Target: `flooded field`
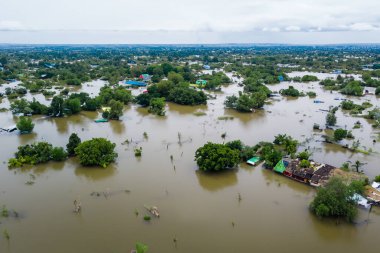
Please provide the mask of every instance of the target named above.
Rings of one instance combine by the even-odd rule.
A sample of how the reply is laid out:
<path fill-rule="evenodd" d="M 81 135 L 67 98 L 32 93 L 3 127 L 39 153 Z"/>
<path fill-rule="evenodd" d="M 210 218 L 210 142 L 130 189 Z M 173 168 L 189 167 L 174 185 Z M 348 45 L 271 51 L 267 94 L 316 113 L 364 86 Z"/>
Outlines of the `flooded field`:
<path fill-rule="evenodd" d="M 194 158 L 195 150 L 208 141 L 219 142 L 241 139 L 246 144 L 253 145 L 260 141 L 273 141 L 275 135 L 286 133 L 303 142 L 300 149 L 311 148 L 314 160 L 338 166 L 347 161 L 359 160 L 365 162 L 363 170 L 371 178 L 380 173 L 380 144 L 372 142 L 379 137 L 368 120 L 353 117 L 339 110 L 337 114 L 339 127 L 351 129 L 356 121 L 360 121 L 363 128 L 351 130 L 358 137 L 363 149 L 372 149 L 374 153 L 366 155 L 321 142 L 324 132 L 313 131 L 313 123 L 324 125 L 327 110 L 330 105 L 339 105 L 341 101 L 336 98 L 348 98 L 337 92 L 324 91 L 317 82 L 268 85 L 271 90 L 278 91 L 291 85 L 305 92 L 313 90 L 317 93 L 316 99 L 326 102 L 318 104 L 308 97 L 293 98 L 273 97 L 263 110 L 245 114 L 224 108 L 223 102 L 226 96 L 238 93 L 242 89 L 236 82 L 215 93 L 216 99 L 208 101 L 206 106 L 181 106 L 169 103 L 164 118 L 147 113 L 147 109 L 133 105 L 126 107 L 121 120 L 102 124 L 95 124 L 93 120 L 100 117 L 97 112 L 82 112 L 78 115 L 60 118 L 33 117 L 35 124 L 34 132 L 28 135 L 0 134 L 0 204 L 19 213 L 19 218 L 1 218 L 0 223 L 0 233 L 6 228 L 11 240 L 0 239 L 0 252 L 11 253 L 27 252 L 53 253 L 79 252 L 88 253 L 129 252 L 138 240 L 150 246 L 149 252 L 182 252 L 186 253 L 203 252 L 295 252 L 306 251 L 312 253 L 324 250 L 337 253 L 362 252 L 377 252 L 380 227 L 380 208 L 374 207 L 370 214 L 362 209 L 355 225 L 343 223 L 336 224 L 335 220 L 320 220 L 309 212 L 308 207 L 315 193 L 314 189 L 264 169 L 241 164 L 238 169 L 219 174 L 209 174 L 198 171 Z M 116 150 L 119 155 L 116 162 L 105 169 L 81 167 L 75 157 L 63 162 L 52 162 L 38 166 L 9 170 L 6 161 L 12 157 L 18 146 L 42 140 L 50 142 L 55 146 L 65 146 L 72 132 L 77 133 L 82 140 L 98 137 L 105 137 L 117 144 Z M 156 205 L 162 215 L 147 222 L 143 220 L 146 211 L 143 205 Z M 0 117 L 1 126 L 15 125 L 16 119 L 10 112 L 1 112 Z M 82 90 L 95 94 L 104 83 L 95 80 L 91 85 L 83 85 Z M 356 102 L 370 101 L 373 105 L 379 105 L 379 98 L 371 95 L 359 98 L 349 97 Z M 82 213 L 73 214 L 73 202 L 76 198 L 82 202 Z M 142 158 L 135 158 L 133 147 L 142 147 Z M 35 176 L 34 185 L 26 184 L 31 174 Z M 218 116 L 233 116 L 233 120 L 219 120 Z M 3 99 L 0 107 L 9 107 L 8 99 Z M 197 111 L 206 112 L 205 116 L 194 116 Z M 41 94 L 36 99 L 49 103 Z M 220 137 L 226 132 L 226 140 Z M 143 132 L 149 135 L 144 139 Z"/>

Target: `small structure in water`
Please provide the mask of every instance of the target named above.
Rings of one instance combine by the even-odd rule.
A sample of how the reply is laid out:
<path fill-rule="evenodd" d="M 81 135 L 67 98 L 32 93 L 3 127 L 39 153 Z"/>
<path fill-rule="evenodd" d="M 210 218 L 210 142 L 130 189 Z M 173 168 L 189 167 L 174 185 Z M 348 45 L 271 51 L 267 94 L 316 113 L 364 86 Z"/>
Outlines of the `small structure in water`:
<path fill-rule="evenodd" d="M 261 161 L 261 158 L 259 156 L 255 156 L 246 161 L 247 164 L 254 166 L 258 165 Z"/>
<path fill-rule="evenodd" d="M 101 119 L 97 119 L 96 118 L 95 123 L 103 123 L 108 122 L 108 119 L 102 118 Z"/>

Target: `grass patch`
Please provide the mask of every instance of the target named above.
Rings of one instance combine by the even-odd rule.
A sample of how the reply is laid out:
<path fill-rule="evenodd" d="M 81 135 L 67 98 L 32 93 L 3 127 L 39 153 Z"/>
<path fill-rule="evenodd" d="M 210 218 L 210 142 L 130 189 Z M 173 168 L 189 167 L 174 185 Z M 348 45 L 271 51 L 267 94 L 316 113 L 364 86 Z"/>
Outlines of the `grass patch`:
<path fill-rule="evenodd" d="M 218 120 L 232 120 L 235 118 L 232 116 L 222 116 L 218 117 Z"/>
<path fill-rule="evenodd" d="M 202 111 L 196 111 L 198 112 L 194 112 L 193 115 L 196 116 L 203 116 L 208 115 L 204 112 Z"/>

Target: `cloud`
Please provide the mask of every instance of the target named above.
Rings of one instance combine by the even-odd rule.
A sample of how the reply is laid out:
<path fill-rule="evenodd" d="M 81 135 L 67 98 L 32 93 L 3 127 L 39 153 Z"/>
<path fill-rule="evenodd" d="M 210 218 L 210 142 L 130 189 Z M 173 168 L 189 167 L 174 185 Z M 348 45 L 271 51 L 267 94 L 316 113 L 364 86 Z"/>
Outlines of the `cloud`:
<path fill-rule="evenodd" d="M 18 31 L 25 30 L 25 28 L 19 21 L 9 20 L 0 20 L 0 31 Z"/>

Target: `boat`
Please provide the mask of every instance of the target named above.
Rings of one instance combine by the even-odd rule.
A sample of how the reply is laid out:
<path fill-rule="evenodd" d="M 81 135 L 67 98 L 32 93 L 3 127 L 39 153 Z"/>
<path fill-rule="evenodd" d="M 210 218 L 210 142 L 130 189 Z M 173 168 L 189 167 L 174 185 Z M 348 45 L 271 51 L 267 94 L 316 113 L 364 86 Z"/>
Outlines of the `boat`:
<path fill-rule="evenodd" d="M 259 163 L 261 162 L 261 158 L 259 156 L 255 156 L 246 161 L 246 163 L 250 165 L 255 166 Z"/>
<path fill-rule="evenodd" d="M 102 119 L 97 119 L 96 118 L 95 123 L 103 123 L 108 122 L 108 119 L 100 118 Z"/>

